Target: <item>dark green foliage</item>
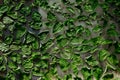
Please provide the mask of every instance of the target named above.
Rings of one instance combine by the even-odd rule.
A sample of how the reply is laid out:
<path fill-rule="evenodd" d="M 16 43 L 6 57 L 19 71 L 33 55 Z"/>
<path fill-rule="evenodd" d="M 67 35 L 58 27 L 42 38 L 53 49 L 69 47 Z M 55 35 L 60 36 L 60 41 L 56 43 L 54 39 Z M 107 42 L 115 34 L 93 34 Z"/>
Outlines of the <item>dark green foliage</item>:
<path fill-rule="evenodd" d="M 119 25 L 120 18 L 119 20 L 120 14 L 120 0 L 102 0 L 104 1 L 97 0 L 39 0 L 3 0 L 3 2 L 0 6 L 0 80 L 58 80 L 114 80 L 118 79 L 112 79 L 116 77 L 113 73 L 114 71 L 119 72 L 120 70 L 120 62 L 119 58 L 120 50 L 120 38 Z M 38 10 L 41 9 L 42 13 Z M 57 3 L 56 1 L 61 1 Z"/>

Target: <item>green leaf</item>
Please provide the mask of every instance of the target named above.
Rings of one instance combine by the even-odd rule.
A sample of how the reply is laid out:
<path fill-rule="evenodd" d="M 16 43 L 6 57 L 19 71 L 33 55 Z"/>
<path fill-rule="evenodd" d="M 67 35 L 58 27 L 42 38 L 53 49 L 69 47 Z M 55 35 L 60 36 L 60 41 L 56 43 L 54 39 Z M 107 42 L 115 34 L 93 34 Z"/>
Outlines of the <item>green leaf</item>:
<path fill-rule="evenodd" d="M 76 45 L 74 44 L 78 45 L 76 44 L 80 44 L 84 41 L 82 40 L 84 39 L 75 37 L 71 40 L 71 44 Z"/>
<path fill-rule="evenodd" d="M 66 36 L 69 37 L 75 36 L 75 29 L 73 28 L 71 28 L 66 31 Z"/>
<path fill-rule="evenodd" d="M 14 64 L 16 63 L 9 61 L 8 63 L 8 67 L 12 69 L 16 69 L 17 67 L 18 66 Z"/>
<path fill-rule="evenodd" d="M 86 36 L 90 36 L 91 35 L 91 31 L 87 28 L 84 30 L 86 34 Z"/>
<path fill-rule="evenodd" d="M 35 37 L 33 36 L 34 35 L 28 34 L 26 38 L 26 42 L 27 44 L 32 42 L 35 41 Z"/>
<path fill-rule="evenodd" d="M 107 57 L 107 60 L 111 65 L 116 66 L 120 63 L 119 62 L 116 56 L 115 55 L 111 55 Z"/>
<path fill-rule="evenodd" d="M 7 44 L 11 44 L 13 40 L 13 37 L 11 36 L 7 36 L 5 39 L 5 43 Z"/>
<path fill-rule="evenodd" d="M 77 28 L 75 30 L 77 35 L 78 33 L 78 35 L 82 34 L 83 30 L 84 32 L 84 27 L 81 25 L 75 27 Z"/>
<path fill-rule="evenodd" d="M 95 10 L 98 5 L 98 1 L 94 0 L 91 0 L 90 2 L 93 10 Z"/>
<path fill-rule="evenodd" d="M 63 29 L 63 24 L 60 22 L 56 22 L 54 26 L 53 27 L 53 33 L 58 33 L 62 31 Z"/>
<path fill-rule="evenodd" d="M 70 7 L 67 7 L 67 10 L 72 13 L 75 13 L 74 9 Z"/>
<path fill-rule="evenodd" d="M 78 3 L 79 4 L 80 2 L 81 4 L 83 0 L 75 0 L 77 4 Z"/>
<path fill-rule="evenodd" d="M 91 56 L 90 56 L 86 57 L 86 59 L 87 64 L 89 64 L 91 66 L 95 66 L 99 64 L 97 60 L 96 60 Z"/>
<path fill-rule="evenodd" d="M 65 38 L 61 38 L 63 39 L 57 40 L 58 47 L 59 46 L 60 47 L 64 47 L 68 44 L 68 40 Z"/>
<path fill-rule="evenodd" d="M 22 7 L 23 3 L 24 2 L 21 2 L 17 4 L 15 8 L 15 10 L 18 10 Z"/>
<path fill-rule="evenodd" d="M 0 70 L 1 72 L 6 70 L 6 66 L 4 65 L 3 64 L 0 68 Z"/>
<path fill-rule="evenodd" d="M 98 25 L 96 26 L 92 29 L 92 31 L 97 32 L 101 31 L 102 29 L 102 27 Z"/>
<path fill-rule="evenodd" d="M 39 43 L 36 39 L 32 44 L 32 49 L 39 49 Z"/>
<path fill-rule="evenodd" d="M 2 42 L 1 44 L 0 42 L 0 51 L 5 52 L 7 52 L 9 50 L 9 46 L 6 44 Z"/>
<path fill-rule="evenodd" d="M 111 73 L 104 75 L 103 80 L 109 80 L 113 79 L 114 75 Z"/>
<path fill-rule="evenodd" d="M 43 50 L 46 50 L 53 46 L 54 43 L 53 42 L 50 38 L 42 47 L 45 49 Z"/>
<path fill-rule="evenodd" d="M 28 15 L 31 13 L 31 8 L 27 6 L 24 6 L 20 11 L 20 13 L 27 16 Z"/>
<path fill-rule="evenodd" d="M 31 53 L 31 46 L 23 45 L 21 48 L 23 56 L 26 55 L 30 55 Z"/>
<path fill-rule="evenodd" d="M 69 66 L 69 62 L 65 59 L 63 59 L 61 58 L 58 63 L 59 63 L 62 70 L 64 71 L 68 70 Z"/>
<path fill-rule="evenodd" d="M 37 67 L 35 67 L 31 70 L 33 70 L 32 73 L 34 76 L 43 76 L 43 75 Z"/>
<path fill-rule="evenodd" d="M 81 51 L 80 49 L 81 53 L 90 52 L 88 51 L 92 50 L 93 47 L 89 45 L 83 45 L 79 47 L 81 47 Z"/>
<path fill-rule="evenodd" d="M 65 59 L 71 59 L 72 55 L 72 53 L 71 48 L 64 48 L 64 51 L 60 53 L 61 57 Z"/>
<path fill-rule="evenodd" d="M 1 21 L 0 23 L 0 30 L 2 30 L 6 27 L 5 26 Z"/>
<path fill-rule="evenodd" d="M 3 14 L 3 13 L 7 12 L 9 8 L 8 6 L 4 5 L 0 5 L 0 18 Z"/>
<path fill-rule="evenodd" d="M 76 18 L 81 21 L 85 21 L 88 20 L 88 17 L 84 15 L 81 15 Z"/>
<path fill-rule="evenodd" d="M 108 29 L 107 32 L 108 35 L 113 36 L 118 36 L 118 32 L 114 29 Z"/>
<path fill-rule="evenodd" d="M 44 31 L 46 32 L 43 32 L 38 35 L 40 39 L 43 43 L 46 42 L 47 39 L 49 35 L 49 31 Z"/>
<path fill-rule="evenodd" d="M 12 33 L 15 27 L 15 25 L 13 24 L 11 26 L 10 24 L 8 28 Z"/>
<path fill-rule="evenodd" d="M 47 15 L 47 19 L 50 21 L 52 21 L 56 20 L 56 16 L 51 12 L 48 12 Z"/>
<path fill-rule="evenodd" d="M 98 13 L 94 12 L 93 13 L 89 15 L 92 20 L 93 18 L 93 20 L 97 19 L 97 14 Z"/>
<path fill-rule="evenodd" d="M 116 43 L 115 46 L 115 53 L 120 54 L 120 43 Z"/>
<path fill-rule="evenodd" d="M 26 16 L 18 16 L 18 21 L 22 23 L 25 23 L 27 21 L 25 17 Z"/>
<path fill-rule="evenodd" d="M 103 72 L 102 68 L 98 66 L 95 66 L 92 71 L 93 76 L 97 79 L 95 80 L 99 80 Z"/>
<path fill-rule="evenodd" d="M 29 25 L 34 29 L 39 30 L 42 26 L 42 24 L 39 20 L 39 22 L 33 22 Z"/>
<path fill-rule="evenodd" d="M 110 54 L 108 51 L 103 49 L 103 51 L 102 49 L 99 53 L 99 57 L 100 61 L 103 61 L 107 59 L 107 58 Z"/>
<path fill-rule="evenodd" d="M 8 17 L 4 17 L 3 20 L 4 25 L 5 24 L 9 24 L 13 22 L 13 20 L 12 19 Z"/>
<path fill-rule="evenodd" d="M 40 13 L 36 12 L 33 12 L 32 15 L 32 20 L 34 20 L 36 22 L 40 22 L 42 17 Z"/>
<path fill-rule="evenodd" d="M 19 26 L 15 26 L 17 27 L 16 34 L 16 39 L 20 39 L 24 34 L 25 36 L 26 31 L 25 27 Z"/>
<path fill-rule="evenodd" d="M 89 4 L 85 4 L 84 6 L 84 10 L 87 12 L 92 12 L 93 10 L 92 6 Z"/>
<path fill-rule="evenodd" d="M 7 73 L 6 79 L 11 80 L 16 80 L 15 76 L 12 72 L 8 72 L 10 73 Z"/>
<path fill-rule="evenodd" d="M 99 36 L 91 39 L 94 43 L 92 44 L 100 44 L 104 45 L 111 44 L 113 41 L 102 38 L 104 37 Z"/>
<path fill-rule="evenodd" d="M 28 68 L 29 69 L 33 67 L 33 63 L 29 61 L 24 61 L 23 64 L 24 68 Z"/>
<path fill-rule="evenodd" d="M 85 79 L 86 80 L 91 76 L 91 69 L 84 67 L 81 69 L 81 72 L 83 75 Z"/>
<path fill-rule="evenodd" d="M 18 13 L 16 12 L 9 12 L 7 15 L 12 18 L 15 19 L 19 18 L 18 17 Z"/>

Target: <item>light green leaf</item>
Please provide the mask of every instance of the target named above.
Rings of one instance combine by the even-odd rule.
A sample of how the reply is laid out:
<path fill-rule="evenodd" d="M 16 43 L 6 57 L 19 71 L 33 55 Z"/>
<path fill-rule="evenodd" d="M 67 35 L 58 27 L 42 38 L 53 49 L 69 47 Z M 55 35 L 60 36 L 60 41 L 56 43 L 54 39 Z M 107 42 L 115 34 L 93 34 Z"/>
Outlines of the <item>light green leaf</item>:
<path fill-rule="evenodd" d="M 58 33 L 62 31 L 63 29 L 63 24 L 60 22 L 56 22 L 53 28 L 53 33 Z"/>
<path fill-rule="evenodd" d="M 88 67 L 84 67 L 81 69 L 81 73 L 83 74 L 85 80 L 89 79 L 87 78 L 91 76 L 91 69 L 87 68 Z"/>
<path fill-rule="evenodd" d="M 25 45 L 21 47 L 22 52 L 20 52 L 24 55 L 30 55 L 31 53 L 31 46 L 29 46 Z"/>
<path fill-rule="evenodd" d="M 44 42 L 46 41 L 49 35 L 49 33 L 50 32 L 46 31 L 44 32 L 43 32 L 38 35 L 41 41 Z"/>
<path fill-rule="evenodd" d="M 87 12 L 92 12 L 93 10 L 92 6 L 89 4 L 85 4 L 84 6 L 84 10 Z"/>
<path fill-rule="evenodd" d="M 29 34 L 28 34 L 26 38 L 26 43 L 30 43 L 34 41 L 35 41 L 35 37 L 33 35 Z"/>
<path fill-rule="evenodd" d="M 21 8 L 20 13 L 22 13 L 22 14 L 27 16 L 28 15 L 30 14 L 31 10 L 32 9 L 28 6 L 24 6 L 23 8 L 22 6 L 22 10 Z M 22 5 L 21 3 L 20 7 Z"/>
<path fill-rule="evenodd" d="M 57 43 L 59 47 L 64 47 L 68 44 L 68 40 L 65 38 L 58 40 Z"/>
<path fill-rule="evenodd" d="M 9 24 L 13 22 L 13 20 L 12 19 L 8 17 L 4 17 L 3 20 L 4 25 L 5 24 Z"/>
<path fill-rule="evenodd" d="M 87 64 L 89 64 L 91 66 L 95 66 L 99 64 L 97 60 L 96 60 L 91 56 L 90 56 L 86 57 L 86 59 Z"/>
<path fill-rule="evenodd" d="M 47 15 L 47 19 L 50 21 L 52 21 L 56 20 L 56 16 L 51 12 L 48 12 Z"/>
<path fill-rule="evenodd" d="M 98 66 L 95 66 L 92 71 L 93 76 L 97 79 L 95 80 L 99 80 L 103 72 L 102 68 Z"/>
<path fill-rule="evenodd" d="M 72 13 L 75 13 L 74 9 L 70 7 L 67 7 L 67 10 Z"/>
<path fill-rule="evenodd" d="M 80 44 L 84 41 L 82 40 L 84 39 L 75 37 L 71 40 L 71 44 L 74 44 L 72 45 L 77 44 L 75 45 Z"/>
<path fill-rule="evenodd" d="M 29 61 L 25 61 L 23 64 L 24 68 L 29 68 L 29 69 L 33 67 L 33 63 Z"/>
<path fill-rule="evenodd" d="M 40 22 L 35 22 L 31 23 L 31 25 L 30 26 L 34 29 L 38 30 L 42 27 L 42 23 L 39 21 Z"/>
<path fill-rule="evenodd" d="M 111 65 L 116 66 L 120 63 L 119 62 L 116 56 L 115 55 L 111 55 L 107 57 L 107 60 Z"/>
<path fill-rule="evenodd" d="M 32 49 L 39 49 L 39 43 L 36 39 L 32 44 Z"/>
<path fill-rule="evenodd" d="M 107 60 L 107 58 L 110 54 L 108 51 L 103 49 L 103 51 L 102 49 L 99 53 L 99 57 L 100 61 L 104 61 L 106 58 Z"/>
<path fill-rule="evenodd" d="M 32 18 L 35 22 L 39 21 L 40 22 L 42 17 L 40 13 L 36 12 L 33 12 L 32 14 Z"/>
<path fill-rule="evenodd" d="M 17 67 L 18 66 L 14 64 L 16 63 L 11 62 L 10 60 L 8 63 L 8 67 L 12 69 L 16 69 Z"/>
<path fill-rule="evenodd" d="M 8 6 L 1 6 L 0 4 L 0 17 L 1 17 L 3 13 L 7 12 L 9 8 Z"/>
<path fill-rule="evenodd" d="M 62 58 L 67 59 L 71 59 L 72 55 L 72 52 L 70 48 L 64 48 L 64 52 L 63 50 L 60 54 Z"/>
<path fill-rule="evenodd" d="M 8 13 L 8 16 L 14 19 L 17 19 L 18 17 L 18 13 L 16 12 L 12 12 Z"/>
<path fill-rule="evenodd" d="M 0 30 L 2 30 L 6 27 L 5 26 L 1 21 L 0 23 Z"/>
<path fill-rule="evenodd" d="M 92 29 L 92 31 L 97 32 L 101 31 L 102 29 L 102 27 L 98 25 L 96 26 Z"/>
<path fill-rule="evenodd" d="M 11 36 L 7 36 L 5 39 L 5 43 L 7 44 L 11 44 L 13 40 L 13 37 Z"/>
<path fill-rule="evenodd" d="M 0 42 L 0 51 L 5 52 L 7 52 L 9 50 L 9 46 L 6 44 L 2 42 L 1 44 Z"/>

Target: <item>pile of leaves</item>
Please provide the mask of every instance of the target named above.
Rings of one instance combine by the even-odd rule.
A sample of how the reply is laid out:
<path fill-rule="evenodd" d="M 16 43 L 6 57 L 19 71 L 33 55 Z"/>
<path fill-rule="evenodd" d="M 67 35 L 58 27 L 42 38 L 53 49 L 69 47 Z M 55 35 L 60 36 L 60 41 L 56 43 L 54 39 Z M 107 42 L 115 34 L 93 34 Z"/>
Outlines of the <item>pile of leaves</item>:
<path fill-rule="evenodd" d="M 120 4 L 119 0 L 3 0 L 3 2 L 0 6 L 0 80 L 109 80 L 115 77 L 114 72 L 119 73 L 120 69 L 120 34 L 119 30 L 120 30 L 119 26 L 120 20 Z M 44 15 L 38 10 L 43 10 Z M 120 80 L 116 78 L 115 80 Z"/>

